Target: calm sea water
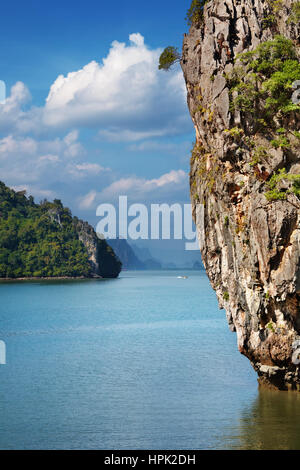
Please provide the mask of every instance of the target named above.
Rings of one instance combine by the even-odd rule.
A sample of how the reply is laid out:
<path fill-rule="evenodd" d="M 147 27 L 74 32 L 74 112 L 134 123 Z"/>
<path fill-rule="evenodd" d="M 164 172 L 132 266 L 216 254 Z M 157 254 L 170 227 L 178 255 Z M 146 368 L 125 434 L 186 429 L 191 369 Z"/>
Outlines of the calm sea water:
<path fill-rule="evenodd" d="M 285 449 L 300 449 L 300 396 L 296 394 L 258 392 L 255 375 L 248 361 L 237 352 L 235 335 L 228 330 L 224 312 L 219 310 L 214 294 L 204 273 L 188 272 L 188 279 L 177 279 L 182 272 L 129 272 L 121 274 L 120 279 L 103 281 L 32 282 L 0 284 L 0 339 L 5 341 L 7 348 L 7 365 L 0 367 L 0 449 Z"/>

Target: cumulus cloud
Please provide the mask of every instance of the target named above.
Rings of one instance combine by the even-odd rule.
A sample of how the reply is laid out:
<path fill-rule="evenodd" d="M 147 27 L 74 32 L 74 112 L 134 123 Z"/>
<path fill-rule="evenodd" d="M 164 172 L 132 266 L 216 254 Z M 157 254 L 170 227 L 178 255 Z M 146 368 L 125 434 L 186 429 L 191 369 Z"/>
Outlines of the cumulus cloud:
<path fill-rule="evenodd" d="M 167 73 L 158 70 L 158 60 L 162 49 L 151 49 L 145 44 L 143 36 L 137 32 L 129 36 L 129 43 L 114 41 L 106 57 L 101 62 L 92 61 L 78 70 L 69 73 L 65 76 L 59 75 L 50 88 L 45 104 L 41 107 L 31 106 L 31 95 L 25 84 L 19 81 L 12 88 L 4 104 L 0 104 L 0 134 L 11 133 L 19 135 L 31 134 L 40 135 L 84 127 L 95 129 L 99 138 L 111 141 L 134 141 L 169 135 L 181 134 L 192 129 L 186 106 L 186 90 L 182 73 L 179 65 Z"/>
<path fill-rule="evenodd" d="M 26 188 L 31 188 L 34 195 L 38 196 L 46 191 L 49 195 L 55 193 L 47 188 L 52 185 L 70 183 L 71 180 L 81 179 L 98 176 L 103 171 L 107 170 L 97 163 L 93 163 L 86 160 L 86 152 L 78 140 L 79 136 L 77 131 L 72 131 L 62 138 L 56 138 L 52 140 L 36 140 L 31 137 L 25 137 L 9 135 L 0 140 L 0 179 L 14 187 L 19 187 L 21 183 L 25 183 Z"/>
<path fill-rule="evenodd" d="M 79 179 L 87 178 L 92 176 L 96 176 L 103 172 L 112 171 L 108 168 L 105 168 L 100 165 L 96 163 L 83 162 L 79 164 L 70 165 L 69 168 L 69 172 L 74 178 Z"/>
<path fill-rule="evenodd" d="M 150 140 L 146 140 L 138 143 L 132 143 L 128 148 L 130 151 L 143 153 L 144 152 L 149 153 L 158 152 L 163 153 L 178 154 L 183 155 L 188 153 L 191 147 L 191 141 L 186 141 L 178 143 L 162 141 Z"/>
<path fill-rule="evenodd" d="M 60 75 L 55 81 L 51 87 L 44 110 L 44 122 L 50 126 L 78 127 L 83 126 L 99 128 L 99 135 L 110 140 L 137 140 L 141 138 L 171 134 L 182 133 L 185 129 L 190 128 L 190 122 L 186 108 L 186 94 L 182 72 L 178 69 L 166 73 L 159 71 L 157 65 L 161 49 L 150 50 L 144 43 L 144 39 L 138 32 L 129 36 L 129 44 L 114 41 L 106 58 L 100 63 L 93 61 L 86 65 L 82 69 L 70 73 L 66 76 Z"/>
<path fill-rule="evenodd" d="M 31 95 L 25 84 L 19 81 L 11 88 L 10 93 L 3 104 L 0 104 L 0 131 L 2 134 L 9 133 L 26 134 L 38 130 L 43 126 L 42 122 L 43 118 L 43 109 L 31 106 L 28 111 L 23 108 L 31 102 Z"/>
<path fill-rule="evenodd" d="M 179 66 L 167 73 L 158 70 L 158 61 L 161 49 L 152 49 L 147 46 L 141 33 L 130 34 L 128 43 L 114 41 L 106 57 L 99 62 L 93 61 L 78 70 L 57 77 L 50 89 L 44 106 L 33 106 L 30 92 L 26 85 L 19 81 L 11 89 L 5 102 L 0 105 L 0 179 L 10 186 L 26 190 L 37 197 L 61 198 L 74 209 L 91 210 L 98 202 L 115 200 L 122 193 L 142 202 L 153 197 L 168 198 L 185 191 L 188 195 L 187 174 L 182 170 L 173 170 L 154 179 L 131 176 L 130 170 L 126 168 L 126 177 L 120 178 L 120 174 L 101 165 L 96 156 L 95 141 L 103 144 L 104 149 L 109 147 L 103 140 L 110 142 L 109 151 L 113 158 L 120 159 L 130 151 L 150 152 L 182 153 L 177 144 L 166 142 L 166 137 L 189 132 L 192 128 L 186 107 L 186 93 L 183 76 Z M 82 145 L 78 129 L 83 130 L 85 138 L 90 135 L 93 144 Z M 122 153 L 119 142 L 125 142 Z M 116 162 L 111 167 L 118 168 Z"/>
<path fill-rule="evenodd" d="M 94 202 L 97 196 L 97 193 L 94 189 L 87 194 L 81 198 L 80 197 L 79 204 L 79 208 L 83 210 L 90 209 Z"/>
<path fill-rule="evenodd" d="M 185 183 L 187 175 L 183 170 L 173 170 L 155 179 L 148 180 L 144 178 L 138 178 L 134 177 L 124 178 L 114 182 L 101 192 L 100 197 L 105 199 L 118 197 L 120 195 L 140 196 L 144 196 L 164 187 L 168 186 L 168 190 L 174 189 L 174 185 L 182 186 L 183 183 Z"/>
<path fill-rule="evenodd" d="M 129 200 L 144 203 L 150 203 L 156 200 L 168 198 L 173 199 L 179 196 L 182 197 L 182 190 L 188 188 L 188 174 L 184 171 L 180 169 L 178 170 L 172 170 L 168 173 L 164 174 L 157 178 L 148 180 L 145 178 L 132 177 L 122 178 L 112 183 L 100 192 L 92 190 L 79 199 L 79 207 L 82 209 L 93 209 L 93 211 L 98 204 L 104 202 L 113 203 L 118 201 L 119 196 L 128 196 Z"/>
<path fill-rule="evenodd" d="M 20 185 L 18 186 L 12 186 L 12 188 L 16 191 L 26 191 L 27 195 L 33 195 L 34 193 L 34 196 L 43 199 L 54 199 L 56 195 L 54 191 L 49 190 L 39 189 L 34 186 L 26 185 Z"/>

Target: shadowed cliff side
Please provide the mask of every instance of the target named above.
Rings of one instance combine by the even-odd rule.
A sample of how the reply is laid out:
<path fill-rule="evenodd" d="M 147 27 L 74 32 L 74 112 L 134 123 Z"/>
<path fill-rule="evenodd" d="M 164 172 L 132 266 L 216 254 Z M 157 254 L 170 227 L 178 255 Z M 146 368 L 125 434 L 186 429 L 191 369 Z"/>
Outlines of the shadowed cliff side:
<path fill-rule="evenodd" d="M 259 376 L 260 383 L 275 388 L 300 390 L 300 263 L 300 159 L 299 106 L 293 97 L 293 84 L 300 79 L 299 2 L 294 1 L 248 0 L 214 0 L 206 3 L 202 14 L 192 23 L 189 34 L 185 35 L 181 62 L 188 93 L 188 104 L 196 132 L 196 142 L 192 153 L 190 178 L 193 213 L 198 230 L 203 261 L 212 286 L 216 292 L 220 307 L 225 309 L 230 328 L 237 333 L 238 347 L 241 353 L 248 357 Z"/>

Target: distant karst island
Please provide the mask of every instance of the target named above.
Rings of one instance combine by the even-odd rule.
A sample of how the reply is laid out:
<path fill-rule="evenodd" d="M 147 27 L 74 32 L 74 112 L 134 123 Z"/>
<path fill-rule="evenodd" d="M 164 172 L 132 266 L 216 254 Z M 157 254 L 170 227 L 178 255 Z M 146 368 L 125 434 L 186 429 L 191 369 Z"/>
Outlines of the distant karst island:
<path fill-rule="evenodd" d="M 112 249 L 105 240 L 100 240 L 92 227 L 86 222 L 72 216 L 70 209 L 64 207 L 61 201 L 56 199 L 52 202 L 45 200 L 39 204 L 35 203 L 32 196 L 26 197 L 26 191 L 15 192 L 0 181 L 0 279 L 61 278 L 116 278 L 120 273 L 122 264 Z"/>

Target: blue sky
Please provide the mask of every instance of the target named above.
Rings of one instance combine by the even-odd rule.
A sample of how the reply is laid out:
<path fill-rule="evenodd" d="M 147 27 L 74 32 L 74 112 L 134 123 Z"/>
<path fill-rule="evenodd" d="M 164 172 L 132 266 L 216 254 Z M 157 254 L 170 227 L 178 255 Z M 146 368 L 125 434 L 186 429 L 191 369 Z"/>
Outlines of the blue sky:
<path fill-rule="evenodd" d="M 23 81 L 29 85 L 36 103 L 42 103 L 49 87 L 60 73 L 67 73 L 71 70 L 76 70 L 94 59 L 99 59 L 105 56 L 113 40 L 126 41 L 130 33 L 139 32 L 146 38 L 147 44 L 154 48 L 163 46 L 168 43 L 181 47 L 182 34 L 188 30 L 184 18 L 190 1 L 165 1 L 139 2 L 134 0 L 106 2 L 102 1 L 54 0 L 50 2 L 38 0 L 25 2 L 21 1 L 2 2 L 1 9 L 1 45 L 6 44 L 1 49 L 0 53 L 2 74 L 8 85 L 12 85 L 16 79 Z"/>
<path fill-rule="evenodd" d="M 191 0 L 177 1 L 126 2 L 117 0 L 113 2 L 91 1 L 35 1 L 7 1 L 1 5 L 1 48 L 0 53 L 1 77 L 7 84 L 7 100 L 5 105 L 0 105 L 0 180 L 17 189 L 26 188 L 38 201 L 44 197 L 61 199 L 74 213 L 94 224 L 96 206 L 102 202 L 115 202 L 120 194 L 126 194 L 131 202 L 189 202 L 188 176 L 190 151 L 194 137 L 193 126 L 187 110 L 183 78 L 179 65 L 168 73 L 157 70 L 157 61 L 162 48 L 171 44 L 181 49 L 183 35 L 187 30 L 185 16 Z"/>

